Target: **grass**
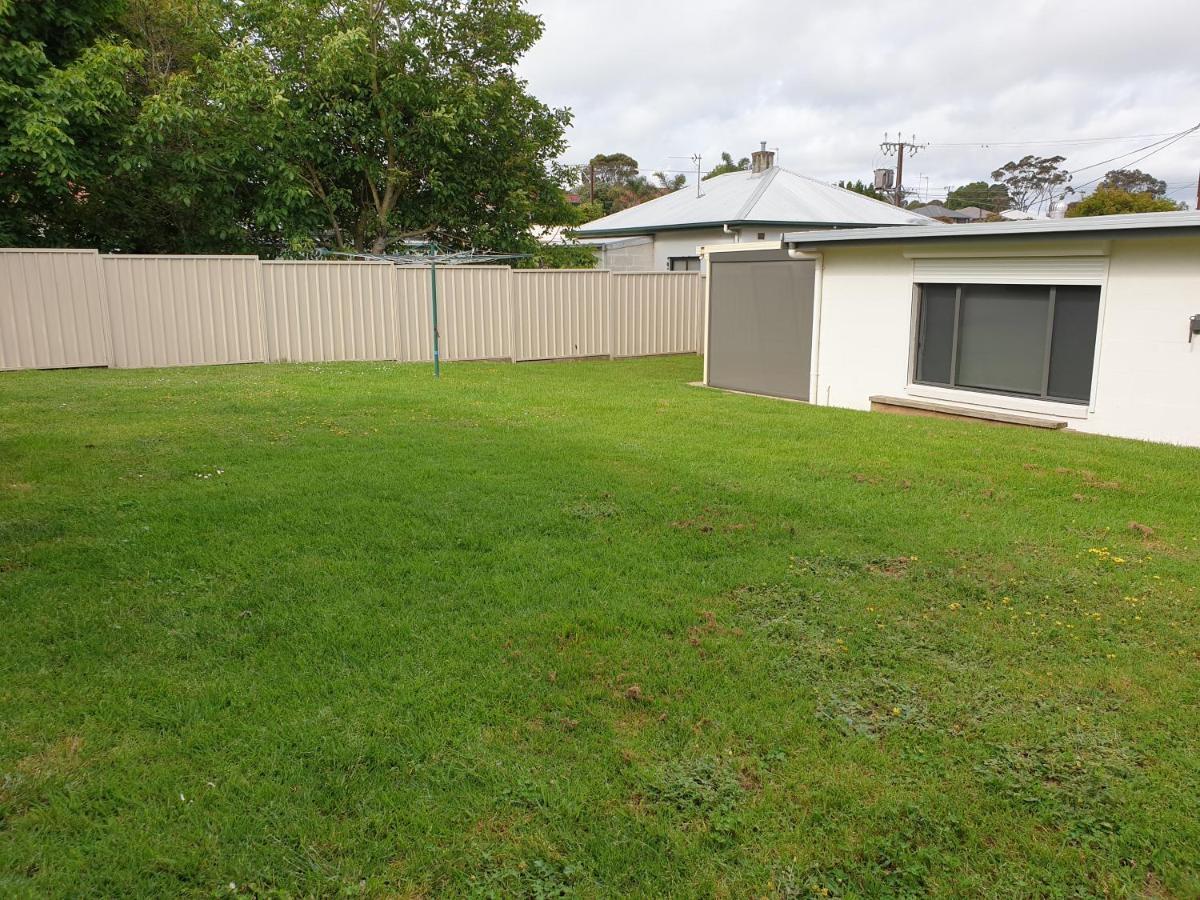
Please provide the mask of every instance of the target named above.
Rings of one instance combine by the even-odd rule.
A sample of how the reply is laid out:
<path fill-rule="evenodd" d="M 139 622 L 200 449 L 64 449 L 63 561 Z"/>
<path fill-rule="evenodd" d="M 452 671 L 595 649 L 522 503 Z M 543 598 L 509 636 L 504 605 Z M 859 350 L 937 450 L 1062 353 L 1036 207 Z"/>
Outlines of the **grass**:
<path fill-rule="evenodd" d="M 351 364 L 3 374 L 0 384 L 0 891 L 7 896 L 873 896 L 1187 897 L 1200 895 L 1200 669 L 1198 451 L 1117 440 L 810 407 L 693 389 L 697 359 L 539 365 L 450 364 L 438 384 L 425 366 Z"/>

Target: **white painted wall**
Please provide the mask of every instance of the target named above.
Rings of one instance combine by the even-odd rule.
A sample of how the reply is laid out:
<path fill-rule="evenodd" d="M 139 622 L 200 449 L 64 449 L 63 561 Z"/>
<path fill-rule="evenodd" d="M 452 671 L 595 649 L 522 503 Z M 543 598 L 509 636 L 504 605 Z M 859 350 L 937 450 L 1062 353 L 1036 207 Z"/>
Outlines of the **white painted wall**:
<path fill-rule="evenodd" d="M 1108 274 L 1102 295 L 1098 341 L 1098 360 L 1091 405 L 1084 406 L 928 387 L 909 383 L 913 320 L 913 262 L 904 251 L 924 252 L 918 244 L 826 248 L 817 371 L 817 404 L 869 409 L 869 397 L 876 394 L 952 401 L 983 409 L 1039 413 L 1067 419 L 1074 430 L 1200 446 L 1200 338 L 1189 344 L 1187 330 L 1190 315 L 1200 313 L 1200 237 L 1152 237 L 1114 240 L 1103 246 L 1108 258 Z M 1079 241 L 1042 241 L 1036 245 L 1039 253 L 1078 253 Z M 987 255 L 1004 252 L 1004 242 L 987 241 Z M 1030 245 L 1007 244 L 1014 255 L 1027 251 Z"/>
<path fill-rule="evenodd" d="M 718 229 L 694 229 L 659 232 L 655 234 L 653 265 L 655 271 L 667 271 L 669 257 L 698 256 L 698 246 L 736 243 L 738 238 Z M 781 241 L 783 232 L 778 229 L 773 231 L 766 228 L 747 228 L 742 230 L 740 237 L 742 242 L 756 241 L 759 233 L 766 235 L 765 240 Z"/>

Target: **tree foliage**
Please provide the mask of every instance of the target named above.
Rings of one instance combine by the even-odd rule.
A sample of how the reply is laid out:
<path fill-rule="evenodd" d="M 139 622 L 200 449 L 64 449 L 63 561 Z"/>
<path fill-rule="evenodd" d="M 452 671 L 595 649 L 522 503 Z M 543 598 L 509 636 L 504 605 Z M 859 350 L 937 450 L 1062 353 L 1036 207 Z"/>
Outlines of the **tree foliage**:
<path fill-rule="evenodd" d="M 1106 186 L 1102 183 L 1092 194 L 1068 207 L 1066 215 L 1070 217 L 1082 217 L 1118 214 L 1173 211 L 1185 208 L 1166 197 L 1157 197 L 1149 191 L 1139 192 L 1132 192 L 1113 187 Z"/>
<path fill-rule="evenodd" d="M 729 152 L 721 152 L 721 162 L 708 173 L 702 177 L 704 181 L 722 175 L 740 171 L 748 171 L 751 167 L 751 160 L 747 157 L 743 157 L 735 161 Z"/>
<path fill-rule="evenodd" d="M 686 185 L 686 176 L 679 174 L 670 176 L 662 172 L 655 172 L 652 180 L 639 173 L 639 162 L 625 153 L 595 155 L 587 165 L 577 166 L 570 173 L 571 191 L 582 197 L 595 197 L 581 206 L 587 221 L 629 208 L 679 189 Z"/>
<path fill-rule="evenodd" d="M 412 233 L 429 234 L 446 243 L 512 250 L 535 249 L 530 224 L 567 224 L 574 216 L 561 190 L 567 174 L 554 165 L 570 114 L 538 102 L 515 73 L 516 63 L 541 35 L 542 23 L 515 0 L 63 0 L 19 4 L 0 0 L 0 238 L 34 244 L 76 244 L 148 252 L 251 251 L 269 254 L 321 244 L 381 252 Z"/>
<path fill-rule="evenodd" d="M 1006 186 L 1002 184 L 976 181 L 958 187 L 948 192 L 945 207 L 955 210 L 970 207 L 977 207 L 997 213 L 1012 207 L 1012 201 Z"/>
<path fill-rule="evenodd" d="M 1167 189 L 1166 182 L 1137 169 L 1129 170 L 1122 169 L 1109 171 L 1098 185 L 1097 189 L 1113 189 L 1133 194 L 1145 193 L 1157 198 L 1165 197 Z"/>
<path fill-rule="evenodd" d="M 878 200 L 886 202 L 890 202 L 890 198 L 889 194 L 876 188 L 873 184 L 864 183 L 861 179 L 852 182 L 848 180 L 842 180 L 837 183 L 838 187 Z"/>
<path fill-rule="evenodd" d="M 1060 166 L 1065 160 L 1063 156 L 1043 157 L 1028 155 L 1017 161 L 1011 161 L 991 173 L 991 178 L 1006 190 L 1011 201 L 1011 208 L 1028 211 L 1055 196 L 1073 192 L 1069 186 L 1070 174 Z"/>
<path fill-rule="evenodd" d="M 514 266 L 518 268 L 562 269 L 566 268 L 577 269 L 591 269 L 596 267 L 598 259 L 596 250 L 590 247 L 573 244 L 553 244 L 551 245 L 541 245 L 526 258 L 518 261 Z"/>

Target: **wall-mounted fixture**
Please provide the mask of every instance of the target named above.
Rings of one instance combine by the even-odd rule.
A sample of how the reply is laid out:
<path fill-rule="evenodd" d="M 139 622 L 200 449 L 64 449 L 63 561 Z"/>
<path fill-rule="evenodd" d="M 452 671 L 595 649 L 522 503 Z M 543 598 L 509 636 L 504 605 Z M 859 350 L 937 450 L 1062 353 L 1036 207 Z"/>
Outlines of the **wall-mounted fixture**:
<path fill-rule="evenodd" d="M 1200 332 L 1200 314 L 1190 316 L 1189 339 L 1190 344 Z"/>

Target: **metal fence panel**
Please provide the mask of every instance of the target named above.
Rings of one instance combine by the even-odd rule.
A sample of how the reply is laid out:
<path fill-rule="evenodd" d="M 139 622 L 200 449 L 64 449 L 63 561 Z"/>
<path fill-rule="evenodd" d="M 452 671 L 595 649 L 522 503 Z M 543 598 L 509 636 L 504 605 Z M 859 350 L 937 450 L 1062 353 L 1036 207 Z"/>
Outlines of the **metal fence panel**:
<path fill-rule="evenodd" d="M 174 256 L 110 256 L 102 257 L 113 342 L 113 366 L 125 368 L 197 365 L 266 361 L 259 261 L 256 257 Z"/>
<path fill-rule="evenodd" d="M 271 361 L 389 360 L 399 358 L 398 309 L 392 265 L 361 262 L 284 262 L 262 262 L 263 301 L 267 354 Z"/>
<path fill-rule="evenodd" d="M 261 262 L 255 257 L 105 255 L 75 250 L 0 251 L 0 369 L 97 365 L 148 367 L 267 361 L 382 360 L 427 361 L 432 359 L 430 268 L 400 268 L 371 262 Z M 516 271 L 491 267 L 438 267 L 440 344 L 443 360 L 548 359 L 604 355 L 623 356 L 700 352 L 703 327 L 703 279 L 695 273 L 612 274 L 593 270 Z"/>
<path fill-rule="evenodd" d="M 701 352 L 703 325 L 703 277 L 694 273 L 632 273 L 613 275 L 612 291 L 614 334 L 612 355 L 618 357 Z"/>
<path fill-rule="evenodd" d="M 0 250 L 0 369 L 42 369 L 109 365 L 110 349 L 104 309 L 104 284 L 100 274 L 98 252 L 86 250 Z"/>
<path fill-rule="evenodd" d="M 441 352 L 443 360 L 452 361 L 498 359 L 511 359 L 511 270 L 506 267 L 461 266 L 438 269 L 439 319 L 441 334 Z"/>
<path fill-rule="evenodd" d="M 402 361 L 432 361 L 432 335 L 430 293 L 430 274 L 428 268 L 394 267 L 393 281 L 398 304 L 398 359 Z"/>
<path fill-rule="evenodd" d="M 514 360 L 538 360 L 608 355 L 610 351 L 609 300 L 610 274 L 604 271 L 586 270 L 516 270 L 512 275 L 513 356 Z"/>

